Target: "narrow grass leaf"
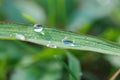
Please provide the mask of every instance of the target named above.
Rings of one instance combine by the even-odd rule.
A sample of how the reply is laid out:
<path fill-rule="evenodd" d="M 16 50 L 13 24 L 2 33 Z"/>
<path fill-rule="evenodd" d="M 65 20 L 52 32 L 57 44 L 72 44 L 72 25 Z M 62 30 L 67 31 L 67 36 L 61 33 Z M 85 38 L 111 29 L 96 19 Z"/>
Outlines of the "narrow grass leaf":
<path fill-rule="evenodd" d="M 80 78 L 82 73 L 80 67 L 80 63 L 77 59 L 76 57 L 69 53 L 67 53 L 68 58 L 69 68 L 71 71 L 75 76 L 77 80 L 82 80 Z M 74 80 L 74 79 L 70 74 L 70 80 Z"/>
<path fill-rule="evenodd" d="M 73 80 L 77 80 L 77 78 L 74 74 L 70 69 L 67 64 L 66 64 L 62 58 L 63 57 L 57 56 L 56 57 L 55 56 L 56 60 L 60 62 L 67 71 L 71 76 L 73 79 Z"/>
<path fill-rule="evenodd" d="M 112 42 L 101 39 L 80 34 L 70 33 L 72 32 L 66 32 L 64 31 L 51 28 L 47 28 L 43 26 L 39 25 L 29 25 L 13 24 L 8 24 L 0 23 L 0 39 L 7 40 L 19 40 L 26 41 L 42 45 L 44 45 L 51 48 L 58 48 L 69 49 L 82 50 L 93 51 L 106 54 L 112 55 L 116 55 L 120 56 L 120 45 L 113 43 Z"/>

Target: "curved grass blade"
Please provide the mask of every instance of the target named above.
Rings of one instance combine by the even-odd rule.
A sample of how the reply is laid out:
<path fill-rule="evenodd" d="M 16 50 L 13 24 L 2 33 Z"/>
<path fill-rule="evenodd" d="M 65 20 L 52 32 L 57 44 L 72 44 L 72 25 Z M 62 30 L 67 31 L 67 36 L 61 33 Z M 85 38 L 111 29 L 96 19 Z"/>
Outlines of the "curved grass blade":
<path fill-rule="evenodd" d="M 79 34 L 71 33 L 72 32 L 67 32 L 51 28 L 45 28 L 40 25 L 35 25 L 34 26 L 38 26 L 37 27 L 33 27 L 33 26 L 34 25 L 28 25 L 14 24 L 8 24 L 0 23 L 0 39 L 17 40 L 15 39 L 19 40 L 32 42 L 38 44 L 47 46 L 52 48 L 56 48 L 71 49 L 82 50 L 93 51 L 106 54 L 116 55 L 120 56 L 120 45 L 107 41 L 100 39 L 92 37 Z"/>

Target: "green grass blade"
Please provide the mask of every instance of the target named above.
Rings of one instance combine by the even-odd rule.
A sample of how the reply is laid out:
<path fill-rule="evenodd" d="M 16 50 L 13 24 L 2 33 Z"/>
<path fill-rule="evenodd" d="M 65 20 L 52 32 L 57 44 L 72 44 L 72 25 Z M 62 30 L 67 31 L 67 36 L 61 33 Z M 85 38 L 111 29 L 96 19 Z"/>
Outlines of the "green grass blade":
<path fill-rule="evenodd" d="M 71 71 L 75 76 L 77 80 L 81 80 L 80 77 L 81 72 L 80 67 L 80 66 L 79 62 L 76 57 L 69 53 L 67 53 L 69 63 L 69 67 Z M 74 80 L 74 79 L 70 74 L 70 80 Z"/>
<path fill-rule="evenodd" d="M 77 77 L 75 75 L 68 66 L 61 57 L 57 56 L 55 56 L 56 60 L 60 62 L 70 75 L 71 76 L 73 80 L 77 80 Z"/>
<path fill-rule="evenodd" d="M 0 80 L 5 80 L 6 78 L 6 71 L 7 61 L 7 57 L 3 57 L 5 58 L 0 59 Z"/>
<path fill-rule="evenodd" d="M 108 41 L 107 41 L 100 39 L 92 37 L 79 34 L 71 33 L 72 32 L 67 32 L 51 28 L 47 28 L 45 27 L 41 30 L 43 31 L 38 32 L 34 31 L 34 29 L 33 25 L 27 25 L 11 24 L 5 24 L 1 23 L 0 26 L 0 39 L 17 40 L 15 39 L 20 40 L 27 41 L 42 45 L 48 46 L 49 47 L 56 48 L 71 49 L 82 50 L 93 51 L 103 53 L 105 54 L 118 55 L 120 56 L 120 45 L 115 44 Z"/>

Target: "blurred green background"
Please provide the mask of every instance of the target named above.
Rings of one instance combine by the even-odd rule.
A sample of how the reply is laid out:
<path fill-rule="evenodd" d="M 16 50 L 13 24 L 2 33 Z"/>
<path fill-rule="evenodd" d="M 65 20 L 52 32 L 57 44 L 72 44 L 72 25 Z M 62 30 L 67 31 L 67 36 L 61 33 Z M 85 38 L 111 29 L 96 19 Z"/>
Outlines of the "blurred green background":
<path fill-rule="evenodd" d="M 18 41 L 0 40 L 0 80 L 81 80 L 108 80 L 115 72 L 120 66 L 120 57 L 107 55 L 99 54 L 95 52 L 83 51 L 73 50 L 53 49 L 27 42 Z M 38 23 L 48 27 L 60 29 L 67 31 L 73 31 L 71 32 L 86 34 L 91 35 L 109 40 L 115 42 L 119 44 L 120 42 L 120 0 L 0 0 L 0 22 L 9 22 L 16 23 L 33 24 Z M 118 75 L 118 77 L 116 80 L 120 79 Z"/>

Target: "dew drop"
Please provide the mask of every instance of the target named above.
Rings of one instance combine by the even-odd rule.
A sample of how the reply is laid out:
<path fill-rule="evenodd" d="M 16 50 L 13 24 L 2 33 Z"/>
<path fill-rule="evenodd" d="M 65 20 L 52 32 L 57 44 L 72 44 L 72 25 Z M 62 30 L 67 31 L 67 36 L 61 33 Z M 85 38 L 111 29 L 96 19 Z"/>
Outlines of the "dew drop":
<path fill-rule="evenodd" d="M 16 34 L 16 38 L 21 40 L 25 40 L 25 36 L 21 34 Z"/>
<path fill-rule="evenodd" d="M 74 46 L 74 45 L 73 41 L 65 40 L 62 42 L 67 46 Z"/>
<path fill-rule="evenodd" d="M 63 42 L 65 46 L 75 46 L 73 41 L 69 40 L 68 41 L 66 36 L 62 41 Z"/>
<path fill-rule="evenodd" d="M 41 32 L 43 30 L 43 26 L 38 24 L 35 24 L 34 27 L 34 31 L 37 32 Z"/>
<path fill-rule="evenodd" d="M 50 43 L 52 42 L 50 40 L 46 46 L 52 48 L 57 48 L 57 46 Z"/>

